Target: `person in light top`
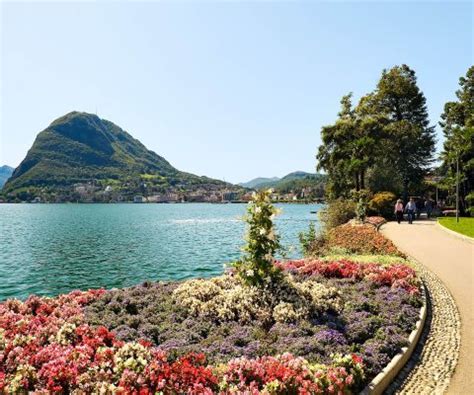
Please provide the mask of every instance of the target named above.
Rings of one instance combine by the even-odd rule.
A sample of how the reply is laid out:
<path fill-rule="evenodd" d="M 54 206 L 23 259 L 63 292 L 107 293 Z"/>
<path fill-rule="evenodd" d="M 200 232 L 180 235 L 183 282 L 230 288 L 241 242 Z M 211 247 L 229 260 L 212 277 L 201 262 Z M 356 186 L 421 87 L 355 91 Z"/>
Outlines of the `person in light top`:
<path fill-rule="evenodd" d="M 395 205 L 394 212 L 395 213 L 398 224 L 400 224 L 403 219 L 403 215 L 404 209 L 403 203 L 401 199 L 398 199 Z"/>
<path fill-rule="evenodd" d="M 415 198 L 411 197 L 405 208 L 406 213 L 407 211 L 409 224 L 413 224 L 412 223 L 415 218 L 415 216 L 417 209 L 416 204 L 414 199 Z"/>

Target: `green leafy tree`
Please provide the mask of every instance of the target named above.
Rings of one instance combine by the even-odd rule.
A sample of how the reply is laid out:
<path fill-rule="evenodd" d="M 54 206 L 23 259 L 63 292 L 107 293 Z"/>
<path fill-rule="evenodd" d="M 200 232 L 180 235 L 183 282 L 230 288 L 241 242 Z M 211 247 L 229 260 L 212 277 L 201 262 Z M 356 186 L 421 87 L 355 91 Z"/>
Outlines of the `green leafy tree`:
<path fill-rule="evenodd" d="M 340 196 L 348 196 L 351 189 L 364 189 L 367 170 L 373 162 L 373 152 L 376 145 L 375 133 L 379 126 L 370 118 L 359 115 L 352 105 L 352 94 L 350 93 L 341 99 L 341 109 L 335 124 L 323 127 L 321 134 L 323 143 L 319 148 L 317 153 L 318 169 L 325 169 L 328 174 L 328 190 L 330 198 L 336 198 Z"/>
<path fill-rule="evenodd" d="M 460 202 L 462 211 L 466 210 L 469 203 L 466 199 L 467 195 L 474 190 L 474 66 L 471 66 L 468 70 L 465 77 L 461 77 L 459 81 L 460 88 L 456 93 L 458 101 L 448 102 L 445 105 L 440 124 L 442 126 L 445 137 L 444 148 L 442 153 L 443 167 L 447 181 L 451 186 L 455 185 L 456 179 L 456 161 L 459 160 Z"/>
<path fill-rule="evenodd" d="M 390 70 L 384 70 L 375 90 L 369 101 L 369 112 L 376 115 L 382 127 L 380 150 L 380 155 L 384 156 L 397 172 L 402 182 L 404 199 L 407 200 L 409 189 L 420 185 L 432 162 L 435 146 L 434 127 L 430 126 L 428 116 L 425 97 L 418 87 L 415 72 L 406 65 L 392 67 Z"/>
<path fill-rule="evenodd" d="M 278 281 L 281 277 L 281 270 L 276 267 L 273 262 L 275 253 L 281 249 L 279 238 L 274 229 L 273 219 L 278 212 L 271 202 L 271 196 L 272 190 L 255 192 L 251 201 L 248 206 L 245 220 L 248 226 L 248 231 L 246 237 L 247 244 L 243 248 L 245 254 L 242 259 L 234 263 L 234 267 L 239 275 L 247 285 L 258 286 L 265 284 L 267 282 L 273 282 Z"/>

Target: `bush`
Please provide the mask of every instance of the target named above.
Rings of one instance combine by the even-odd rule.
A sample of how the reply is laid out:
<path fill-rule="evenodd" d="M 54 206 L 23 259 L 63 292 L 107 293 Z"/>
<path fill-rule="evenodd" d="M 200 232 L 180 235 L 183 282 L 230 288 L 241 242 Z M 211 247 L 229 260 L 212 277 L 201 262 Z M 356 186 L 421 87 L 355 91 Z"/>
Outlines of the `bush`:
<path fill-rule="evenodd" d="M 345 224 L 332 229 L 328 232 L 328 246 L 330 249 L 341 248 L 351 253 L 360 254 L 382 254 L 404 256 L 395 246 L 391 241 L 378 232 L 376 230 L 372 225 L 357 225 Z"/>
<path fill-rule="evenodd" d="M 323 225 L 325 232 L 338 226 L 346 223 L 352 219 L 356 216 L 356 205 L 353 201 L 340 198 L 329 202 L 325 210 L 320 213 L 320 219 Z"/>
<path fill-rule="evenodd" d="M 373 198 L 369 202 L 369 208 L 373 213 L 388 219 L 393 217 L 393 206 L 396 200 L 396 196 L 391 192 L 380 192 L 375 194 Z"/>
<path fill-rule="evenodd" d="M 302 251 L 304 255 L 305 256 L 309 256 L 311 252 L 313 244 L 314 244 L 318 236 L 316 232 L 315 226 L 313 222 L 310 222 L 309 228 L 307 233 L 303 232 L 299 232 L 299 239 Z"/>
<path fill-rule="evenodd" d="M 356 207 L 355 212 L 357 221 L 362 223 L 365 219 L 367 215 L 368 202 L 370 195 L 370 191 L 363 189 L 362 189 L 358 191 L 352 191 L 351 193 L 352 197 L 356 203 Z"/>
<path fill-rule="evenodd" d="M 278 214 L 278 210 L 271 204 L 271 196 L 272 190 L 254 192 L 252 199 L 247 208 L 247 214 L 244 218 L 248 227 L 246 238 L 247 243 L 242 250 L 245 252 L 244 256 L 233 264 L 238 274 L 245 283 L 250 286 L 260 286 L 269 281 L 279 281 L 280 274 L 273 264 L 274 254 L 281 249 L 279 238 L 274 229 L 273 218 Z"/>
<path fill-rule="evenodd" d="M 469 206 L 466 211 L 472 217 L 474 217 L 474 192 L 470 192 L 465 198 L 465 200 L 468 206 Z"/>

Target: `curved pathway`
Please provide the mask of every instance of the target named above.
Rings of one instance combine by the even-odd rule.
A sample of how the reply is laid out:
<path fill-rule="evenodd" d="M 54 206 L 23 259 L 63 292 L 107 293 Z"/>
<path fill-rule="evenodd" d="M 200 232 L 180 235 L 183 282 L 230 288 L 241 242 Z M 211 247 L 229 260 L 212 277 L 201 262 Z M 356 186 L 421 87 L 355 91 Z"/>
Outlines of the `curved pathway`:
<path fill-rule="evenodd" d="M 473 394 L 474 382 L 473 368 L 474 362 L 474 296 L 473 292 L 474 274 L 474 245 L 448 233 L 436 226 L 435 221 L 415 221 L 412 226 L 406 223 L 399 225 L 395 222 L 386 223 L 382 228 L 382 232 L 388 237 L 393 240 L 398 247 L 421 263 L 429 270 L 424 272 L 423 276 L 429 288 L 436 285 L 436 277 L 442 280 L 454 298 L 461 317 L 461 344 L 458 362 L 453 376 L 445 393 L 451 394 Z M 436 372 L 441 373 L 443 367 L 438 365 L 437 358 L 442 351 L 435 348 L 426 347 L 421 353 L 418 364 L 412 367 L 427 379 L 425 369 L 427 364 L 433 366 Z M 447 299 L 437 306 L 436 290 L 429 290 L 433 301 L 432 312 L 432 322 L 439 321 L 440 310 L 449 305 Z M 434 343 L 444 335 L 435 327 L 430 329 L 426 344 Z M 450 318 L 446 316 L 445 322 L 439 323 L 437 327 L 445 328 L 447 333 L 451 327 L 457 326 L 455 314 Z M 427 381 L 419 383 L 419 389 L 412 388 L 405 393 L 426 393 L 423 389 Z M 452 344 L 450 352 L 454 364 L 455 363 L 458 345 Z M 440 388 L 446 388 L 448 378 L 443 378 L 445 385 L 436 389 L 432 388 L 433 393 L 441 393 Z M 411 386 L 415 380 L 408 378 L 407 383 L 403 382 L 402 386 Z M 443 284 L 439 283 L 438 289 L 443 288 Z M 429 271 L 437 275 L 431 277 Z M 445 339 L 444 348 L 448 344 Z"/>

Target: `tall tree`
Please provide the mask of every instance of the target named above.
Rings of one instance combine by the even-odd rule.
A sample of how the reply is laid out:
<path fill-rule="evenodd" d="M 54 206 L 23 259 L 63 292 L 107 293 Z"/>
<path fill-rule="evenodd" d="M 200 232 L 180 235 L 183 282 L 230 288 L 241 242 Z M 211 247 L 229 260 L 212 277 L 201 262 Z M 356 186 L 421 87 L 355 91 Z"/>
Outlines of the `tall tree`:
<path fill-rule="evenodd" d="M 352 189 L 358 190 L 365 189 L 367 171 L 373 163 L 379 127 L 376 117 L 368 116 L 362 111 L 363 107 L 359 106 L 353 109 L 352 102 L 352 94 L 350 93 L 341 99 L 341 110 L 334 125 L 324 126 L 321 133 L 323 144 L 319 148 L 317 156 L 318 162 L 318 169 L 325 169 L 328 173 L 328 190 L 330 197 L 348 196 Z"/>
<path fill-rule="evenodd" d="M 406 200 L 410 189 L 414 191 L 422 184 L 423 178 L 433 160 L 434 146 L 434 127 L 429 126 L 425 97 L 418 87 L 415 72 L 405 65 L 396 66 L 389 70 L 384 70 L 374 92 L 362 97 L 357 106 L 353 108 L 350 94 L 343 97 L 341 101 L 341 110 L 335 124 L 323 127 L 321 134 L 323 143 L 319 148 L 317 156 L 319 169 L 328 171 L 328 184 L 330 197 L 346 196 L 352 187 L 357 190 L 366 188 L 368 179 L 370 185 L 387 186 L 386 179 L 383 183 L 376 179 L 392 173 L 391 182 L 394 188 L 389 189 L 398 193 L 401 187 Z M 383 167 L 385 171 L 379 171 L 378 167 Z"/>
<path fill-rule="evenodd" d="M 351 181 L 347 172 L 348 168 L 347 156 L 348 152 L 347 146 L 349 141 L 353 138 L 353 113 L 351 100 L 352 92 L 341 98 L 341 109 L 338 114 L 338 118 L 335 124 L 322 127 L 321 136 L 323 144 L 319 148 L 316 156 L 318 163 L 317 168 L 326 170 L 328 174 L 327 191 L 330 198 L 337 197 L 344 194 L 344 190 L 350 189 Z"/>
<path fill-rule="evenodd" d="M 440 124 L 443 129 L 445 137 L 444 148 L 442 154 L 443 164 L 449 180 L 454 181 L 456 170 L 456 159 L 459 159 L 461 209 L 465 209 L 465 196 L 474 190 L 474 66 L 471 66 L 468 70 L 465 77 L 461 77 L 459 80 L 460 89 L 456 91 L 457 101 L 449 102 L 445 104 Z"/>
<path fill-rule="evenodd" d="M 397 171 L 402 181 L 404 199 L 407 199 L 410 186 L 420 185 L 433 159 L 435 146 L 434 127 L 429 125 L 428 115 L 425 97 L 418 87 L 415 72 L 406 65 L 392 67 L 390 70 L 384 70 L 370 101 L 373 113 L 378 115 L 379 119 L 383 119 L 383 142 L 380 147 L 384 155 Z"/>

